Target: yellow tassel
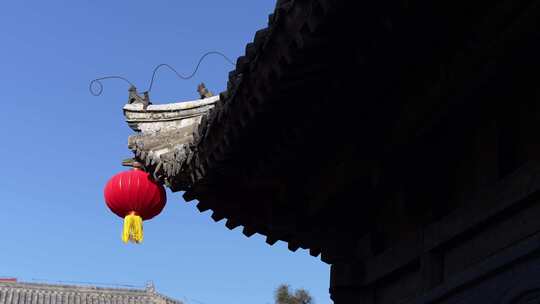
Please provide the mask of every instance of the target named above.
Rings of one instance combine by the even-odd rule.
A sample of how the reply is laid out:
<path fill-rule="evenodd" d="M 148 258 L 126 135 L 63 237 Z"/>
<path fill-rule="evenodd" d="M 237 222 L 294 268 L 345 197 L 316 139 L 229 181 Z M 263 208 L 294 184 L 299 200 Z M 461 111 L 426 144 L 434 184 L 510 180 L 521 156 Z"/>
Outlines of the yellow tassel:
<path fill-rule="evenodd" d="M 143 233 L 142 218 L 133 212 L 124 218 L 124 223 L 122 237 L 123 242 L 126 243 L 129 241 L 137 243 L 141 243 L 143 240 Z"/>

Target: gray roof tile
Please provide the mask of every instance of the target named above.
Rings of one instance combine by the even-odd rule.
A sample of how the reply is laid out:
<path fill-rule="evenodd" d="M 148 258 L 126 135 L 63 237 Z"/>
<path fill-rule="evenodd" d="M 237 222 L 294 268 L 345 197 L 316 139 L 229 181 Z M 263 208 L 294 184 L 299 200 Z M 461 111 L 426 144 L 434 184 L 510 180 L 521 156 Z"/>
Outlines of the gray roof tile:
<path fill-rule="evenodd" d="M 163 303 L 172 304 L 182 304 L 182 302 L 164 296 L 152 291 L 143 289 L 107 288 L 88 286 L 76 286 L 27 283 L 0 282 L 0 304 L 159 304 Z"/>

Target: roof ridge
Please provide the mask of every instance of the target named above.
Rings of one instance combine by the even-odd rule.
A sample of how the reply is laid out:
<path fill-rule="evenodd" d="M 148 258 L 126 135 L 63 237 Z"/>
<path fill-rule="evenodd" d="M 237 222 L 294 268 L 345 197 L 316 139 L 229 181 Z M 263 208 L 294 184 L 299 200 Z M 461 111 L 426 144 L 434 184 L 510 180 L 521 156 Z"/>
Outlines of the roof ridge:
<path fill-rule="evenodd" d="M 160 298 L 164 300 L 168 303 L 170 302 L 173 303 L 178 303 L 182 304 L 183 302 L 162 294 L 158 292 L 153 292 L 151 294 Z"/>
<path fill-rule="evenodd" d="M 63 284 L 32 282 L 23 282 L 20 281 L 16 282 L 0 282 L 0 287 L 7 286 L 7 287 L 39 289 L 74 289 L 88 292 L 95 291 L 106 291 L 126 293 L 137 293 L 141 294 L 150 295 L 145 288 L 111 287 L 100 286 L 96 285 L 69 284 Z"/>
<path fill-rule="evenodd" d="M 117 297 L 121 298 L 138 299 L 135 301 L 143 301 L 143 303 L 183 304 L 183 302 L 164 295 L 158 292 L 153 288 L 126 288 L 121 288 L 103 287 L 92 285 L 79 285 L 57 284 L 33 282 L 0 282 L 0 299 L 6 296 L 6 290 L 16 291 L 17 294 L 53 294 L 76 295 L 84 297 L 89 296 L 93 297 L 96 296 L 105 299 L 109 297 Z"/>

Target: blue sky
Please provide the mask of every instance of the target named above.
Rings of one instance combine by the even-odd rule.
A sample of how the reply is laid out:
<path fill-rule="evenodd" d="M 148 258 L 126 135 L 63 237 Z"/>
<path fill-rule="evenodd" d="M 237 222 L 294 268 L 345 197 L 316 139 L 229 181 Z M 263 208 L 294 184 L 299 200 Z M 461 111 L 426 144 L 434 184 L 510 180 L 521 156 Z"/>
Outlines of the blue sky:
<path fill-rule="evenodd" d="M 273 303 L 272 290 L 281 282 L 308 289 L 319 304 L 330 303 L 328 293 L 329 267 L 305 251 L 289 252 L 283 242 L 269 247 L 259 235 L 247 239 L 238 228 L 230 232 L 222 222 L 214 223 L 208 213 L 199 213 L 194 204 L 184 202 L 180 193 L 168 193 L 168 203 L 163 213 L 154 220 L 145 223 L 145 242 L 141 246 L 125 245 L 120 242 L 121 220 L 108 211 L 103 201 L 103 187 L 109 177 L 121 170 L 120 161 L 131 156 L 126 139 L 132 133 L 123 120 L 121 108 L 127 99 L 127 85 L 119 81 L 104 82 L 104 91 L 101 97 L 90 96 L 87 83 L 95 77 L 117 74 L 127 77 L 142 90 L 146 88 L 153 67 L 161 62 L 171 64 L 184 74 L 190 73 L 201 54 L 209 50 L 220 50 L 234 60 L 244 52 L 245 45 L 253 38 L 255 31 L 265 27 L 275 1 L 222 1 L 218 0 L 172 1 L 157 0 L 151 1 L 3 1 L 0 13 L 0 89 L 2 142 L 0 148 L 3 171 L 0 177 L 0 276 L 15 276 L 22 280 L 81 281 L 143 285 L 148 280 L 153 280 L 161 293 L 196 304 L 247 303 Z M 219 57 L 207 57 L 196 77 L 187 81 L 178 80 L 167 70 L 160 71 L 151 96 L 154 103 L 177 101 L 197 98 L 196 85 L 203 80 L 214 93 L 224 90 L 230 66 Z"/>

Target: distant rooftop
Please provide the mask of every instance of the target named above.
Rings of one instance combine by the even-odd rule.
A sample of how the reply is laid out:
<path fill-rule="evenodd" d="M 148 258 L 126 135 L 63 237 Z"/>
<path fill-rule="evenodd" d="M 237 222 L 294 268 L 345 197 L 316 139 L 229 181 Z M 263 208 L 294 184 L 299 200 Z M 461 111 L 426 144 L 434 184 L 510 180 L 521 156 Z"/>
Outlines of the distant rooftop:
<path fill-rule="evenodd" d="M 18 304 L 22 303 L 27 304 L 140 304 L 182 304 L 181 301 L 175 300 L 162 295 L 156 292 L 152 284 L 143 289 L 133 288 L 118 288 L 91 286 L 75 285 L 68 285 L 41 283 L 18 282 L 15 280 L 0 280 L 0 304 Z"/>

